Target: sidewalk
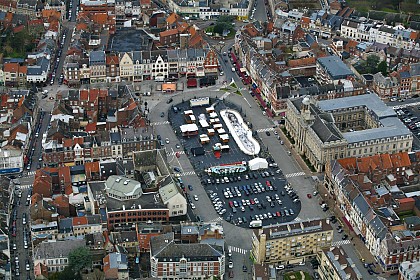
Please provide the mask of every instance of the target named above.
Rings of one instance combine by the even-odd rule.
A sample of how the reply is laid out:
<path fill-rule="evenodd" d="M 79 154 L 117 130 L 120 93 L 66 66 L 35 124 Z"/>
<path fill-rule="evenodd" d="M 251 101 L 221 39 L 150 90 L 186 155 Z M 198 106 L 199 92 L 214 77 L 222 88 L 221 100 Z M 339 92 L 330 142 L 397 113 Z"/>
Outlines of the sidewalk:
<path fill-rule="evenodd" d="M 301 156 L 293 149 L 292 144 L 289 140 L 287 136 L 286 136 L 281 128 L 281 126 L 278 126 L 279 129 L 278 130 L 280 136 L 284 143 L 284 144 L 291 153 L 294 158 L 299 165 L 302 170 L 307 174 L 312 176 L 316 176 L 320 174 L 312 172 L 303 160 Z"/>

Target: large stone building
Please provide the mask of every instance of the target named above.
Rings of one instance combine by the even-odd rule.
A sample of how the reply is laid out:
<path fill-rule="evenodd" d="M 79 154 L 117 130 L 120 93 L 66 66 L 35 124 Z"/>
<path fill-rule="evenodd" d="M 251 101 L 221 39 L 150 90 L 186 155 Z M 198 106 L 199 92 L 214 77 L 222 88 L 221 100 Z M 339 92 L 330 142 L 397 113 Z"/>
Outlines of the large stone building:
<path fill-rule="evenodd" d="M 152 237 L 150 244 L 150 254 L 151 276 L 157 279 L 209 279 L 209 277 L 214 276 L 219 279 L 224 279 L 225 269 L 225 264 L 224 241 L 213 244 L 203 242 L 199 243 L 178 243 L 175 239 L 175 235 L 173 231 L 159 236 Z"/>
<path fill-rule="evenodd" d="M 342 249 L 338 247 L 331 247 L 333 248 L 323 249 L 319 256 L 320 261 L 320 265 L 318 271 L 322 280 L 339 279 L 343 280 L 346 279 L 358 280 L 362 280 L 363 278 L 360 272 L 355 265 L 352 259 L 348 257 L 346 253 Z"/>
<path fill-rule="evenodd" d="M 330 247 L 333 239 L 333 228 L 326 219 L 316 219 L 310 221 L 294 222 L 267 227 L 260 229 L 255 229 L 252 234 L 252 256 L 256 263 L 296 263 L 305 259 L 310 256 L 316 255 L 321 249 Z"/>
<path fill-rule="evenodd" d="M 308 97 L 288 100 L 285 125 L 287 130 L 294 142 L 295 149 L 311 163 L 316 171 L 322 172 L 326 163 L 334 159 L 355 156 L 359 157 L 391 152 L 400 152 L 411 151 L 413 138 L 412 133 L 401 123 L 393 109 L 388 107 L 373 93 L 355 96 L 315 102 Z"/>

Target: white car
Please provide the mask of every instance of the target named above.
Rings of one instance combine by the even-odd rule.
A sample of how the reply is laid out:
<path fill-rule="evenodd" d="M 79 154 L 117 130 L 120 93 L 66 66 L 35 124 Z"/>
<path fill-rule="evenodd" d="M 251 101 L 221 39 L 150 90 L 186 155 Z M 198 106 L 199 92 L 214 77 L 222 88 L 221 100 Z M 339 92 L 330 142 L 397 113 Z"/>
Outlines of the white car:
<path fill-rule="evenodd" d="M 169 144 L 170 142 L 168 138 L 165 139 L 166 144 Z"/>
<path fill-rule="evenodd" d="M 232 261 L 229 261 L 229 262 L 228 266 L 231 270 L 233 267 L 234 266 Z"/>
<path fill-rule="evenodd" d="M 199 200 L 197 195 L 194 195 L 194 200 L 197 201 Z"/>
<path fill-rule="evenodd" d="M 194 204 L 195 203 L 191 203 L 191 208 L 194 209 L 196 208 Z"/>

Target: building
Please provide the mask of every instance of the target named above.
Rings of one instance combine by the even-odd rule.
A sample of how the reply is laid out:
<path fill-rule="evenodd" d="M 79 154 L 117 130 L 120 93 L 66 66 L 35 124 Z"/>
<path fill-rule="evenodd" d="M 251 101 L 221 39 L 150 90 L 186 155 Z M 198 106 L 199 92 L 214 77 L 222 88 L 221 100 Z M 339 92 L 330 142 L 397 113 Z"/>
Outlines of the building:
<path fill-rule="evenodd" d="M 103 269 L 105 276 L 104 280 L 128 280 L 129 278 L 128 260 L 127 255 L 119 253 L 109 253 L 103 260 Z"/>
<path fill-rule="evenodd" d="M 393 153 L 411 151 L 413 138 L 411 133 L 398 118 L 394 110 L 386 106 L 376 94 L 365 94 L 355 96 L 319 101 L 313 103 L 309 97 L 288 100 L 285 124 L 287 130 L 294 142 L 295 149 L 313 165 L 314 169 L 321 173 L 324 169 L 325 164 L 331 160 L 355 156 L 359 157 L 391 152 Z"/>
<path fill-rule="evenodd" d="M 173 231 L 159 236 L 152 237 L 150 244 L 151 277 L 159 279 L 166 279 L 170 278 L 175 279 L 207 279 L 212 276 L 223 279 L 225 272 L 225 258 L 224 247 L 208 243 L 177 243 Z"/>
<path fill-rule="evenodd" d="M 306 260 L 309 256 L 315 255 L 325 248 L 330 248 L 333 238 L 333 229 L 328 220 L 322 219 L 315 219 L 311 221 L 293 222 L 280 225 L 269 226 L 262 229 L 254 229 L 252 235 L 252 256 L 256 263 L 281 263 L 285 264 L 290 263 L 295 263 Z"/>
<path fill-rule="evenodd" d="M 72 239 L 74 240 L 52 241 L 51 240 L 42 242 L 34 248 L 33 260 L 34 268 L 34 273 L 35 277 L 39 276 L 42 272 L 41 268 L 42 266 L 47 268 L 48 273 L 51 273 L 63 271 L 65 267 L 67 267 L 69 263 L 68 257 L 70 253 L 74 250 L 78 248 L 85 247 L 85 240 Z"/>
<path fill-rule="evenodd" d="M 327 164 L 325 175 L 325 185 L 341 212 L 343 219 L 364 243 L 366 247 L 376 259 L 378 263 L 384 271 L 394 271 L 398 269 L 400 264 L 405 261 L 418 260 L 420 256 L 420 239 L 416 237 L 418 228 L 416 219 L 407 218 L 404 224 L 397 214 L 414 210 L 414 202 L 407 188 L 414 180 L 414 174 L 418 174 L 419 167 L 418 165 L 420 154 L 412 152 L 408 153 L 400 153 L 393 154 L 381 154 L 359 158 L 349 158 L 334 160 Z"/>
<path fill-rule="evenodd" d="M 0 174 L 2 175 L 7 174 L 20 173 L 23 169 L 24 162 L 23 161 L 23 156 L 22 152 L 23 151 L 18 148 L 11 146 L 7 146 L 0 149 Z"/>
<path fill-rule="evenodd" d="M 399 271 L 398 280 L 418 280 L 420 277 L 420 261 L 418 260 L 416 261 L 406 261 L 401 263 L 399 267 Z"/>
<path fill-rule="evenodd" d="M 344 280 L 348 279 L 357 280 L 362 280 L 363 278 L 360 272 L 355 265 L 352 259 L 348 257 L 342 249 L 338 247 L 331 247 L 333 248 L 325 249 L 321 250 L 320 255 L 319 253 L 320 265 L 318 271 L 320 275 L 320 279 L 325 280 Z"/>
<path fill-rule="evenodd" d="M 90 83 L 97 83 L 106 82 L 106 56 L 104 51 L 91 51 L 89 55 L 89 61 L 90 79 Z"/>
<path fill-rule="evenodd" d="M 100 208 L 105 208 L 107 215 L 108 229 L 113 229 L 116 227 L 129 227 L 138 222 L 157 221 L 169 221 L 169 209 L 158 200 L 155 200 L 155 193 L 143 193 L 140 182 L 121 176 L 112 175 L 108 177 L 107 182 L 92 182 L 88 184 L 89 207 L 93 210 L 93 214 L 98 214 Z M 99 203 L 99 209 L 95 206 Z"/>
<path fill-rule="evenodd" d="M 32 83 L 46 83 L 47 81 L 50 68 L 50 62 L 48 58 L 43 57 L 39 59 L 38 59 L 37 63 L 34 65 L 27 66 L 27 72 L 26 79 L 27 77 L 27 82 Z"/>
<path fill-rule="evenodd" d="M 160 184 L 163 185 L 159 189 L 159 194 L 161 198 L 163 204 L 169 209 L 170 213 L 169 212 L 170 217 L 181 216 L 185 215 L 187 212 L 187 201 L 182 192 L 181 188 L 174 182 L 169 175 L 166 180 Z"/>
<path fill-rule="evenodd" d="M 321 57 L 317 59 L 316 68 L 316 73 L 317 73 L 316 77 L 320 84 L 327 84 L 332 83 L 341 79 L 346 79 L 350 77 L 354 76 L 354 74 L 346 64 L 337 56 L 328 56 L 326 57 Z"/>

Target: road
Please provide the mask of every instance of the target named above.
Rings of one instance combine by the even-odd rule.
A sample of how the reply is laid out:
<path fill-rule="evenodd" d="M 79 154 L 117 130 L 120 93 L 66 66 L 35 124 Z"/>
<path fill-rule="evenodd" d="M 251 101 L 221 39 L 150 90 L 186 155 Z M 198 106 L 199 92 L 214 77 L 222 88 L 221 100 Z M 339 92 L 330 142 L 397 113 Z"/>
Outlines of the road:
<path fill-rule="evenodd" d="M 26 200 L 29 192 L 29 188 L 22 187 L 22 195 L 20 199 L 14 192 L 14 202 L 12 208 L 12 214 L 15 210 L 17 213 L 17 218 L 15 222 L 16 226 L 16 237 L 11 236 L 11 248 L 14 248 L 14 243 L 16 246 L 16 250 L 11 250 L 12 276 L 13 279 L 33 279 L 32 253 L 31 251 L 32 247 L 28 233 L 30 232 L 29 223 L 30 225 L 29 212 L 29 207 L 25 205 Z M 28 247 L 26 250 L 24 247 L 24 229 L 26 233 L 26 240 L 28 240 Z M 29 260 L 31 266 L 29 271 L 26 270 L 26 261 Z M 23 224 L 22 216 L 25 212 L 27 224 Z M 17 269 L 16 262 L 16 256 L 19 264 L 19 269 Z M 19 275 L 15 274 L 19 270 Z"/>
<path fill-rule="evenodd" d="M 262 23 L 267 22 L 268 19 L 267 14 L 267 8 L 265 5 L 265 1 L 263 0 L 255 0 L 256 4 L 257 4 L 255 8 L 256 8 L 255 12 L 254 13 L 253 19 L 250 20 L 256 20 L 261 22 Z"/>

